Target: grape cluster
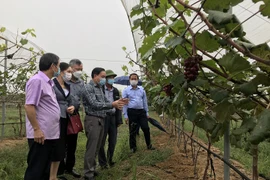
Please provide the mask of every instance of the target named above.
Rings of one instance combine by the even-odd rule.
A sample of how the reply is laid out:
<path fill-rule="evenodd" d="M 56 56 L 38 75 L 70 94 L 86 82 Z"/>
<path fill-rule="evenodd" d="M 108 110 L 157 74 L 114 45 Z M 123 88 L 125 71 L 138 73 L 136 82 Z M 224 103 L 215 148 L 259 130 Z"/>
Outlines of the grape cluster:
<path fill-rule="evenodd" d="M 173 85 L 171 84 L 167 84 L 169 85 L 165 85 L 163 88 L 164 93 L 165 92 L 167 96 L 173 96 L 174 95 L 172 91 Z"/>
<path fill-rule="evenodd" d="M 184 71 L 185 78 L 188 82 L 193 81 L 195 81 L 199 73 L 198 74 L 199 68 L 198 64 L 201 60 L 202 62 L 202 56 L 198 55 L 196 55 L 191 57 L 190 57 L 185 60 L 184 63 L 184 65 L 185 69 L 184 67 L 185 73 Z"/>

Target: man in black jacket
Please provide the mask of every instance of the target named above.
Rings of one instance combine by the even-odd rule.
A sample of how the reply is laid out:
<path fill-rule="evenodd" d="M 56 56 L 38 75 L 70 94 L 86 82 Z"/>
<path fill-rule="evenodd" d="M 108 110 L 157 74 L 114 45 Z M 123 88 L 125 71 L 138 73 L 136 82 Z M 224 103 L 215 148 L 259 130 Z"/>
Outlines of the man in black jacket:
<path fill-rule="evenodd" d="M 123 125 L 122 118 L 122 111 L 115 108 L 114 108 L 110 110 L 108 110 L 105 120 L 104 127 L 104 134 L 98 156 L 99 164 L 103 169 L 109 167 L 106 165 L 112 166 L 116 163 L 114 162 L 113 161 L 113 156 L 116 144 L 117 136 L 117 129 L 122 123 Z M 104 92 L 107 99 L 111 102 L 118 100 L 121 97 L 117 88 L 113 87 L 114 79 L 117 75 L 111 70 L 106 70 L 106 84 L 103 89 Z M 108 144 L 107 157 L 104 148 L 106 142 L 107 134 L 108 136 Z"/>

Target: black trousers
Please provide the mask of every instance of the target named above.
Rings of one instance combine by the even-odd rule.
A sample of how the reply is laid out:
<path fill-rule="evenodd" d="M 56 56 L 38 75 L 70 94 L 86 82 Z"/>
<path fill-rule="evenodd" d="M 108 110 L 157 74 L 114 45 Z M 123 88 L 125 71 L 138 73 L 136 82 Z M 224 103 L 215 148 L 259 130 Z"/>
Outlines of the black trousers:
<path fill-rule="evenodd" d="M 101 146 L 99 152 L 98 158 L 99 162 L 99 165 L 102 167 L 106 166 L 108 162 L 109 164 L 112 162 L 113 156 L 115 149 L 117 138 L 117 127 L 116 122 L 115 115 L 108 115 L 107 117 L 106 115 L 104 126 L 104 134 L 102 139 Z M 108 135 L 108 144 L 107 157 L 106 155 L 104 147 L 105 147 L 107 137 Z"/>
<path fill-rule="evenodd" d="M 144 134 L 145 140 L 145 141 L 148 148 L 151 144 L 150 134 L 150 130 L 148 124 L 147 116 L 146 115 L 146 111 L 142 109 L 130 109 L 130 108 L 126 111 L 128 112 L 129 126 L 129 135 L 130 133 L 129 139 L 130 149 L 135 149 L 137 148 L 136 143 L 136 134 L 139 127 L 141 127 L 142 130 Z"/>
<path fill-rule="evenodd" d="M 28 139 L 29 151 L 27 159 L 28 166 L 25 173 L 24 180 L 49 180 L 50 172 L 50 166 L 51 162 L 54 157 L 57 140 L 45 140 L 43 145 L 33 141 L 35 140 L 33 139 Z"/>
<path fill-rule="evenodd" d="M 73 134 L 67 135 L 67 128 L 69 119 L 66 119 L 66 123 L 63 123 L 62 122 L 60 131 L 61 133 L 60 137 L 64 140 L 65 146 L 65 148 L 63 152 L 64 156 L 64 157 L 61 161 L 58 170 L 58 175 L 63 175 L 65 170 L 70 171 L 72 171 L 74 167 L 75 163 L 75 156 L 77 145 L 78 134 Z"/>
<path fill-rule="evenodd" d="M 59 175 L 63 174 L 65 170 L 70 171 L 72 171 L 75 165 L 76 158 L 75 157 L 75 156 L 77 145 L 78 134 L 69 134 L 71 135 L 66 135 L 65 142 L 66 140 L 66 152 L 62 152 L 66 154 L 65 158 L 60 163 L 58 171 L 58 175 Z"/>

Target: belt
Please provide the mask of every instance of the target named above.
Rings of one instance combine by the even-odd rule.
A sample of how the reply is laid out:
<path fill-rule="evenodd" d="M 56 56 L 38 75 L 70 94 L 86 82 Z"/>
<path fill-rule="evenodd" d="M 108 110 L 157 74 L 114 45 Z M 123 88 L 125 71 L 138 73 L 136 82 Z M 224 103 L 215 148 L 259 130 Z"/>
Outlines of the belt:
<path fill-rule="evenodd" d="M 128 108 L 128 110 L 132 110 L 141 111 L 145 109 L 140 109 Z"/>
<path fill-rule="evenodd" d="M 99 116 L 86 113 L 87 116 L 90 116 L 98 118 L 104 119 L 104 117 Z"/>
<path fill-rule="evenodd" d="M 107 112 L 106 115 L 109 116 L 114 116 L 115 114 L 115 112 Z"/>

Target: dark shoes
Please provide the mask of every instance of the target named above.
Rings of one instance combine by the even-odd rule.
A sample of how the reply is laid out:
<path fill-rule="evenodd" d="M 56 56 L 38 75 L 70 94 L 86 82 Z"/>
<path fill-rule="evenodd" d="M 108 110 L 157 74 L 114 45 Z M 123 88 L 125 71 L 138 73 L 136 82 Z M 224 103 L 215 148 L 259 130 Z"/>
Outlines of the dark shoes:
<path fill-rule="evenodd" d="M 155 148 L 151 145 L 150 145 L 146 148 L 149 150 L 155 150 Z"/>
<path fill-rule="evenodd" d="M 94 177 L 99 176 L 99 172 L 95 171 L 94 172 Z"/>
<path fill-rule="evenodd" d="M 113 167 L 115 164 L 116 163 L 112 161 L 108 163 L 110 167 Z"/>
<path fill-rule="evenodd" d="M 66 171 L 66 174 L 69 174 L 76 178 L 80 178 L 82 176 L 74 170 L 71 171 Z"/>
<path fill-rule="evenodd" d="M 85 177 L 84 180 L 95 180 L 95 178 L 93 177 L 89 178 Z"/>

